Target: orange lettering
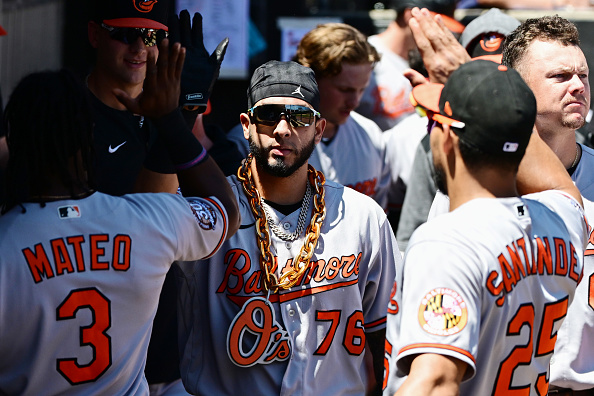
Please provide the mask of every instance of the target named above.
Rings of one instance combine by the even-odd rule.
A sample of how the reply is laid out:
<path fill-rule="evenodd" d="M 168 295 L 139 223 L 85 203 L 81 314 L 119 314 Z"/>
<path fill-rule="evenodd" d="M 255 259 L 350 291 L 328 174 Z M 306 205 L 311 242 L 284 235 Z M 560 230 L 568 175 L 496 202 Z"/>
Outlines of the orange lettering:
<path fill-rule="evenodd" d="M 131 238 L 127 235 L 118 235 L 114 238 L 113 247 L 113 253 L 112 266 L 114 270 L 123 271 L 127 271 L 130 267 Z"/>
<path fill-rule="evenodd" d="M 544 268 L 545 266 L 548 274 L 553 274 L 552 256 L 548 239 L 544 239 L 544 245 L 542 238 L 536 238 L 537 246 L 537 261 L 536 259 L 537 270 L 532 272 L 535 273 L 544 274 Z"/>
<path fill-rule="evenodd" d="M 32 252 L 30 248 L 26 248 L 22 250 L 26 260 L 29 267 L 35 283 L 38 283 L 42 281 L 42 276 L 49 279 L 55 276 L 49 262 L 48 258 L 41 243 L 35 245 L 35 253 Z"/>
<path fill-rule="evenodd" d="M 69 273 L 74 272 L 74 268 L 71 261 L 66 245 L 63 239 L 60 238 L 49 241 L 51 242 L 54 259 L 56 275 L 62 275 L 65 271 Z"/>
<path fill-rule="evenodd" d="M 565 240 L 558 238 L 554 238 L 556 258 L 555 274 L 563 276 L 567 275 L 568 270 L 567 259 L 567 250 Z"/>
<path fill-rule="evenodd" d="M 109 270 L 109 263 L 105 261 L 99 261 L 101 257 L 105 255 L 105 248 L 100 246 L 99 243 L 107 242 L 109 238 L 107 234 L 99 234 L 90 236 L 91 260 L 91 270 Z"/>
<path fill-rule="evenodd" d="M 83 236 L 73 236 L 67 238 L 67 243 L 73 247 L 75 256 L 75 261 L 77 265 L 77 272 L 84 272 L 85 268 L 84 259 L 82 251 L 82 243 L 84 243 L 85 239 Z"/>
<path fill-rule="evenodd" d="M 224 261 L 227 265 L 226 271 L 221 284 L 217 290 L 217 293 L 222 293 L 227 289 L 230 294 L 238 294 L 243 287 L 243 275 L 249 271 L 251 267 L 251 262 L 248 254 L 244 250 L 236 249 L 232 249 L 227 252 L 225 256 Z M 236 283 L 234 287 L 230 287 L 228 283 L 232 276 L 236 279 Z M 243 266 L 239 269 L 237 265 L 241 258 L 243 261 Z"/>

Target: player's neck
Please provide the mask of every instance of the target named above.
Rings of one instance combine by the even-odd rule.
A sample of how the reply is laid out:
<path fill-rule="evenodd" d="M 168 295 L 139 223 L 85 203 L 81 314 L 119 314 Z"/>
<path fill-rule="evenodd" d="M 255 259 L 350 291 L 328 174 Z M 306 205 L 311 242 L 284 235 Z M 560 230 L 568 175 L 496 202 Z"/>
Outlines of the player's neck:
<path fill-rule="evenodd" d="M 307 163 L 305 164 L 289 177 L 275 177 L 265 172 L 253 161 L 251 165 L 252 175 L 254 184 L 263 198 L 271 202 L 282 205 L 288 205 L 300 202 L 303 198 L 307 185 Z"/>
<path fill-rule="evenodd" d="M 120 89 L 128 93 L 132 97 L 138 96 L 142 91 L 142 85 L 127 85 L 119 83 L 104 73 L 103 73 L 95 68 L 88 77 L 86 82 L 89 89 L 101 102 L 108 106 L 118 110 L 126 110 L 126 108 L 117 98 L 113 93 L 114 88 Z"/>
<path fill-rule="evenodd" d="M 505 198 L 518 196 L 515 174 L 512 172 L 504 172 L 500 169 L 488 167 L 485 167 L 480 170 L 474 170 L 470 172 L 466 168 L 459 171 L 454 179 L 448 179 L 448 193 L 450 200 L 450 211 L 474 199 L 481 198 Z"/>
<path fill-rule="evenodd" d="M 339 126 L 339 125 L 327 121 L 326 123 L 326 127 L 324 130 L 323 135 L 323 139 L 328 140 L 330 140 L 334 138 L 334 137 L 337 133 Z"/>
<path fill-rule="evenodd" d="M 558 129 L 553 130 L 542 127 L 537 124 L 537 131 L 542 139 L 551 149 L 561 161 L 566 169 L 568 169 L 574 164 L 577 155 L 579 155 L 578 149 L 576 144 L 575 131 L 571 128 L 561 131 Z"/>

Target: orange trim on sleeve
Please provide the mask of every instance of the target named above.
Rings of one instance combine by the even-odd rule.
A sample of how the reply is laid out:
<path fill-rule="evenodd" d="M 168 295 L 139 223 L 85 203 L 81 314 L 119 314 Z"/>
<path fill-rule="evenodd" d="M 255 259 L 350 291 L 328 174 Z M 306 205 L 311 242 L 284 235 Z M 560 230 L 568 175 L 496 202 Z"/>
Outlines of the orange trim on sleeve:
<path fill-rule="evenodd" d="M 415 349 L 422 348 L 433 348 L 449 350 L 463 355 L 467 357 L 472 360 L 472 361 L 476 366 L 476 361 L 471 353 L 463 349 L 449 345 L 444 344 L 432 343 L 420 343 L 416 344 L 412 344 L 404 347 L 400 350 L 398 354 Z"/>
<path fill-rule="evenodd" d="M 364 324 L 364 328 L 370 328 L 375 327 L 382 324 L 386 323 L 387 319 L 387 317 L 383 317 L 373 322 Z"/>
<path fill-rule="evenodd" d="M 219 211 L 223 220 L 223 227 L 224 229 L 219 242 L 210 254 L 204 257 L 203 259 L 206 259 L 212 257 L 218 250 L 225 240 L 228 230 L 228 220 L 226 214 L 226 212 L 218 202 L 212 199 L 208 198 L 202 198 L 213 204 Z"/>

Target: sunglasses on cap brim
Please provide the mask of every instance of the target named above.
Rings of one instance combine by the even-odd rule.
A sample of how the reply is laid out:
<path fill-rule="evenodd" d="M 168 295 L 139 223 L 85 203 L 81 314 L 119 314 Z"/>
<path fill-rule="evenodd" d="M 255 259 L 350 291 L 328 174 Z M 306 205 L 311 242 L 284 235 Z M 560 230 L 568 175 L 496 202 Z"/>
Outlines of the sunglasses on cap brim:
<path fill-rule="evenodd" d="M 250 116 L 251 122 L 258 125 L 275 126 L 284 114 L 291 126 L 296 127 L 304 127 L 312 125 L 315 121 L 315 117 L 321 117 L 321 114 L 317 111 L 308 107 L 300 105 L 278 104 L 266 104 L 255 106 L 247 110 L 247 112 Z"/>
<path fill-rule="evenodd" d="M 125 27 L 115 27 L 104 24 L 106 23 L 101 23 L 101 27 L 108 31 L 110 38 L 121 42 L 125 44 L 132 44 L 140 37 L 145 45 L 149 47 L 160 44 L 162 40 L 168 37 L 168 32 L 162 29 L 141 28 Z"/>
<path fill-rule="evenodd" d="M 433 128 L 437 123 L 442 124 L 448 125 L 452 127 L 461 129 L 465 127 L 465 123 L 460 121 L 454 120 L 441 114 L 418 103 L 411 91 L 410 98 L 410 102 L 414 107 L 416 112 L 422 117 L 428 117 L 428 133 L 430 133 Z"/>

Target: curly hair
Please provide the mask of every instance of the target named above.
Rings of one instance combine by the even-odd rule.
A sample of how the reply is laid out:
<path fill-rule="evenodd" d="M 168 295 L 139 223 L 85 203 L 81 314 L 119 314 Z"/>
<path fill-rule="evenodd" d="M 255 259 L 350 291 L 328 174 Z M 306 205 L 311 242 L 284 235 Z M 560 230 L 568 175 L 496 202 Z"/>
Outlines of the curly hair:
<path fill-rule="evenodd" d="M 557 15 L 528 19 L 507 36 L 503 46 L 503 55 L 502 63 L 507 66 L 515 69 L 519 71 L 524 75 L 520 69 L 522 68 L 521 60 L 525 55 L 531 43 L 536 40 L 557 42 L 565 46 L 580 46 L 579 33 L 577 27 L 570 21 Z"/>
<path fill-rule="evenodd" d="M 314 70 L 316 78 L 334 76 L 340 74 L 343 62 L 356 65 L 366 63 L 374 64 L 379 61 L 380 56 L 374 47 L 368 43 L 366 36 L 354 27 L 343 23 L 330 23 L 319 25 L 304 36 L 298 46 L 295 61 Z"/>
<path fill-rule="evenodd" d="M 6 202 L 2 212 L 7 211 L 16 205 L 35 200 L 57 181 L 67 187 L 73 196 L 76 190 L 87 190 L 93 186 L 92 170 L 94 161 L 92 139 L 93 122 L 88 91 L 84 86 L 70 71 L 63 70 L 39 72 L 31 74 L 22 79 L 13 92 L 6 107 L 5 116 L 9 157 L 6 173 Z"/>

